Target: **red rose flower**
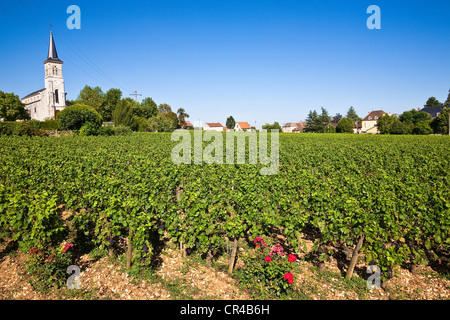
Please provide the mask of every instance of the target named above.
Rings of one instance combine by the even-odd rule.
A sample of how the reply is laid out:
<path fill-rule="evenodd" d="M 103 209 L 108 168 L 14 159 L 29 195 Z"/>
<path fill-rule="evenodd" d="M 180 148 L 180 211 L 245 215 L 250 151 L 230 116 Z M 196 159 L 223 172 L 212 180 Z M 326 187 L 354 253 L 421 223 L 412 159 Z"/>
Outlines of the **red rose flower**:
<path fill-rule="evenodd" d="M 297 260 L 297 259 L 294 255 L 290 254 L 289 253 L 288 259 L 290 263 L 291 263 Z"/>
<path fill-rule="evenodd" d="M 266 256 L 265 261 L 270 263 L 272 260 L 270 256 Z"/>
<path fill-rule="evenodd" d="M 63 249 L 62 252 L 66 252 L 69 248 L 73 247 L 73 244 L 65 244 Z"/>
<path fill-rule="evenodd" d="M 288 280 L 286 281 L 290 284 L 294 283 L 293 282 L 293 277 L 292 273 L 286 273 L 283 277 L 284 280 Z"/>

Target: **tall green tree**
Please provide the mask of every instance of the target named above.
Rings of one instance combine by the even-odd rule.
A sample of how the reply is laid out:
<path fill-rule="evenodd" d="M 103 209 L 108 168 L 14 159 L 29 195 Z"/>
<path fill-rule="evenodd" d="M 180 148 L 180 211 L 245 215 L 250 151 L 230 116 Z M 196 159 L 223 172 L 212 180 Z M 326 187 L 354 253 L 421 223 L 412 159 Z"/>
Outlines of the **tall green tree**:
<path fill-rule="evenodd" d="M 442 103 L 434 97 L 430 97 L 425 104 L 424 107 L 431 107 L 438 106 L 442 106 Z"/>
<path fill-rule="evenodd" d="M 332 117 L 331 121 L 334 123 L 338 123 L 343 117 L 340 113 L 338 113 L 333 117 Z"/>
<path fill-rule="evenodd" d="M 122 91 L 119 89 L 115 88 L 111 88 L 105 93 L 103 105 L 99 107 L 100 112 L 99 112 L 102 116 L 103 117 L 103 121 L 107 122 L 112 121 L 112 114 L 120 100 L 121 100 L 122 95 Z"/>
<path fill-rule="evenodd" d="M 321 133 L 329 130 L 324 130 L 327 128 L 331 130 L 328 126 L 331 120 L 327 110 L 323 107 L 321 107 L 321 114 L 318 114 L 316 110 L 312 111 L 310 111 L 308 115 L 306 120 L 307 124 L 305 128 L 305 132 L 312 132 Z"/>
<path fill-rule="evenodd" d="M 20 100 L 18 96 L 13 93 L 6 93 L 0 90 L 0 118 L 2 118 L 6 121 L 27 120 L 31 118 L 25 108 L 25 106 Z"/>
<path fill-rule="evenodd" d="M 377 123 L 378 130 L 380 131 L 380 134 L 389 134 L 391 130 L 393 124 L 396 117 L 395 115 L 390 116 L 387 114 L 383 114 L 385 115 L 382 115 L 378 118 Z"/>
<path fill-rule="evenodd" d="M 307 124 L 306 125 L 304 131 L 307 132 L 317 132 L 316 129 L 317 131 L 318 114 L 316 110 L 310 110 L 306 119 Z"/>
<path fill-rule="evenodd" d="M 347 118 L 351 119 L 354 123 L 361 123 L 362 119 L 358 116 L 353 106 L 352 106 L 348 109 L 346 117 Z"/>
<path fill-rule="evenodd" d="M 97 87 L 91 87 L 87 85 L 85 85 L 85 86 L 80 92 L 77 98 L 77 103 L 79 103 L 87 105 L 93 107 L 103 118 L 102 106 L 104 105 L 106 96 L 105 95 L 105 94 L 100 87 L 96 86 Z"/>
<path fill-rule="evenodd" d="M 186 126 L 186 118 L 189 118 L 190 116 L 190 115 L 186 113 L 184 108 L 180 108 L 177 110 L 178 120 L 178 127 L 181 128 L 185 128 Z"/>
<path fill-rule="evenodd" d="M 449 132 L 449 121 L 450 107 L 446 108 L 444 108 L 440 114 L 434 119 L 433 120 L 430 125 L 435 133 L 440 134 L 448 134 Z"/>
<path fill-rule="evenodd" d="M 174 130 L 177 128 L 178 122 L 178 118 L 177 114 L 173 112 L 171 106 L 167 104 L 160 104 L 158 107 L 158 114 L 162 116 L 162 117 L 168 121 L 165 121 L 166 125 L 167 124 L 164 129 L 166 133 Z"/>
<path fill-rule="evenodd" d="M 126 126 L 130 128 L 134 126 L 135 126 L 134 112 L 134 108 L 136 104 L 136 102 L 130 98 L 125 98 L 120 100 L 112 114 L 112 116 L 115 126 L 117 126 L 121 125 Z"/>
<path fill-rule="evenodd" d="M 431 116 L 427 113 L 422 111 L 418 111 L 414 109 L 411 109 L 413 110 L 403 112 L 399 117 L 399 121 L 409 124 L 415 124 L 421 121 L 428 121 L 432 119 Z"/>
<path fill-rule="evenodd" d="M 142 114 L 141 116 L 147 119 L 148 119 L 157 115 L 158 110 L 158 106 L 157 105 L 152 98 L 148 97 L 147 97 L 143 99 L 140 104 L 141 106 Z"/>
<path fill-rule="evenodd" d="M 327 110 L 323 107 L 321 107 L 321 113 L 319 117 L 319 120 L 322 127 L 324 128 L 330 123 L 331 119 L 331 117 L 329 115 Z"/>
<path fill-rule="evenodd" d="M 230 129 L 234 129 L 236 122 L 235 124 L 235 119 L 231 116 L 229 116 L 226 120 L 226 127 Z"/>

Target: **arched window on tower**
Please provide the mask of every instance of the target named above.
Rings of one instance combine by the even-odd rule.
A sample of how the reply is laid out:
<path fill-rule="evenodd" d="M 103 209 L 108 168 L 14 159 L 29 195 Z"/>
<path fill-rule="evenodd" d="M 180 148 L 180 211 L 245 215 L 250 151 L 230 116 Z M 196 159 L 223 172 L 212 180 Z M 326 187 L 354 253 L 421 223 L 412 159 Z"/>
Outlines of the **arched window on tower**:
<path fill-rule="evenodd" d="M 55 103 L 59 103 L 59 93 L 57 88 L 55 91 Z"/>

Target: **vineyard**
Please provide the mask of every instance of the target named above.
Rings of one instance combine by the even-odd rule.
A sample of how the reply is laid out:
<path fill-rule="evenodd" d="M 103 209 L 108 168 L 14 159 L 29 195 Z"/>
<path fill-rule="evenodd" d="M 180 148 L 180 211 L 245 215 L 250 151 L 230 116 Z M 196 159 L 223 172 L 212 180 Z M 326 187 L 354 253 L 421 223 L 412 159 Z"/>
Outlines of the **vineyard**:
<path fill-rule="evenodd" d="M 111 251 L 120 243 L 126 243 L 127 265 L 149 266 L 158 258 L 157 244 L 165 239 L 177 244 L 183 255 L 199 254 L 209 263 L 221 252 L 231 252 L 228 272 L 232 274 L 236 259 L 240 259 L 237 248 L 238 241 L 245 241 L 251 245 L 279 235 L 283 251 L 295 257 L 305 252 L 303 234 L 309 234 L 315 245 L 308 257 L 319 263 L 325 261 L 338 250 L 351 250 L 352 257 L 346 276 L 351 277 L 357 258 L 362 257 L 368 265 L 378 265 L 383 279 L 389 279 L 393 267 L 423 265 L 436 261 L 447 265 L 450 245 L 450 140 L 448 136 L 390 136 L 311 134 L 280 134 L 278 174 L 260 175 L 261 164 L 173 164 L 170 153 L 177 142 L 171 141 L 171 135 L 163 133 L 135 133 L 129 136 L 99 137 L 0 137 L 0 238 L 14 240 L 23 252 L 39 253 L 47 260 L 53 249 L 61 247 L 64 252 L 73 246 L 81 254 L 97 248 Z M 64 269 L 60 277 L 67 279 Z"/>

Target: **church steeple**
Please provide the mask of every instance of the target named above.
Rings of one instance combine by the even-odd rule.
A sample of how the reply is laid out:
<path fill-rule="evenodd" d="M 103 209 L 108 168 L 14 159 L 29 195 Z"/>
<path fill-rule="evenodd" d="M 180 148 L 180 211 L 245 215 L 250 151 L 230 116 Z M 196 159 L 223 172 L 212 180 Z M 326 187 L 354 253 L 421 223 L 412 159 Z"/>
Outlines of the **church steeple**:
<path fill-rule="evenodd" d="M 48 53 L 47 59 L 44 61 L 44 65 L 46 62 L 50 62 L 63 63 L 58 57 L 58 56 L 56 48 L 53 37 L 52 31 L 50 31 L 50 37 Z"/>

